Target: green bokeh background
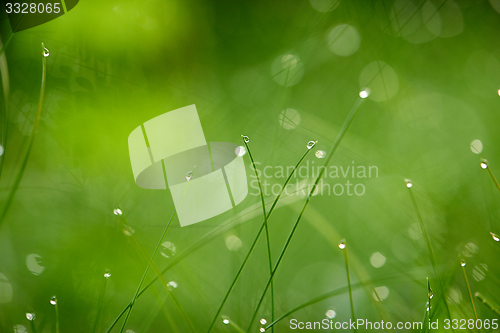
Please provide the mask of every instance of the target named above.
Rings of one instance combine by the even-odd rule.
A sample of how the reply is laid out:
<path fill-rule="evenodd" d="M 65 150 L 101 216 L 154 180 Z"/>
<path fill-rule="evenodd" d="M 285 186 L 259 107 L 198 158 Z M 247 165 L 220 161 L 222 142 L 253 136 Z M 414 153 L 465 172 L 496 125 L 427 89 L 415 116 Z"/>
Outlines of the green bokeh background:
<path fill-rule="evenodd" d="M 273 1 L 105 1 L 83 0 L 71 11 L 54 21 L 13 35 L 2 60 L 3 92 L 8 96 L 7 123 L 1 127 L 6 139 L 0 183 L 0 206 L 4 205 L 27 148 L 38 105 L 42 63 L 41 42 L 50 50 L 41 120 L 20 186 L 0 226 L 0 272 L 6 279 L 0 280 L 0 332 L 13 332 L 16 324 L 31 330 L 25 312 L 35 312 L 37 332 L 55 332 L 55 313 L 49 297 L 57 295 L 61 332 L 90 332 L 96 317 L 106 268 L 112 273 L 106 284 L 96 331 L 103 332 L 132 298 L 147 263 L 139 249 L 150 256 L 174 208 L 169 191 L 145 190 L 134 185 L 126 138 L 133 129 L 157 115 L 195 103 L 207 140 L 242 144 L 241 135 L 248 135 L 253 156 L 261 166 L 292 166 L 300 159 L 309 140 L 319 140 L 305 162 L 324 163 L 314 155 L 318 149 L 328 151 L 362 88 L 371 91 L 330 164 L 340 166 L 377 166 L 378 177 L 347 180 L 365 185 L 365 195 L 317 195 L 312 198 L 274 279 L 276 317 L 316 297 L 347 286 L 344 254 L 336 245 L 345 238 L 349 257 L 355 316 L 373 321 L 422 321 L 427 301 L 427 276 L 435 295 L 432 306 L 434 318 L 445 319 L 444 296 L 453 318 L 475 318 L 460 263 L 463 259 L 472 294 L 479 292 L 493 304 L 499 304 L 499 245 L 489 232 L 500 234 L 499 192 L 487 172 L 479 167 L 481 158 L 487 158 L 492 172 L 500 176 L 499 140 L 500 38 L 500 4 L 499 0 L 441 1 L 338 1 L 327 0 Z M 263 221 L 259 196 L 251 195 L 234 209 L 197 225 L 181 228 L 175 218 L 164 240 L 175 244 L 175 255 L 155 257 L 159 270 L 181 257 L 163 277 L 179 286 L 171 291 L 198 333 L 206 331 Z M 138 299 L 126 328 L 135 332 L 190 332 L 189 326 L 163 284 L 158 282 Z M 221 314 L 245 330 L 269 275 L 266 240 L 263 236 Z M 284 199 L 269 221 L 271 253 L 275 262 L 306 199 L 297 194 Z M 351 319 L 349 296 L 344 288 L 340 294 L 301 309 L 276 325 L 276 332 L 289 332 L 289 318 L 319 322 L 332 309 L 340 322 Z M 412 189 L 435 253 L 444 290 L 439 286 L 413 204 L 403 179 L 412 179 Z M 301 117 L 287 130 L 279 120 L 284 109 L 294 109 Z M 45 270 L 37 275 L 27 268 L 26 257 L 37 253 Z M 474 298 L 479 319 L 500 318 L 495 312 Z M 342 34 L 331 41 L 330 30 L 341 24 L 353 26 L 354 35 Z M 202 247 L 197 243 L 220 225 L 232 226 Z M 270 298 L 266 298 L 257 318 L 271 322 Z M 377 251 L 387 259 L 381 268 L 373 267 L 369 259 Z M 234 325 L 225 325 L 219 317 L 214 332 L 236 332 Z M 233 235 L 241 239 L 241 248 L 230 250 L 225 241 Z M 4 13 L 0 36 L 5 42 L 11 31 Z M 386 287 L 389 293 L 383 301 L 376 300 L 372 289 Z M 470 143 L 478 138 L 484 146 L 480 154 L 472 153 Z M 249 182 L 253 173 L 247 153 L 245 157 Z M 269 184 L 282 183 L 285 178 L 269 177 Z M 125 224 L 134 230 L 133 237 L 123 233 Z M 346 179 L 329 179 L 330 184 L 345 183 Z M 112 213 L 118 207 L 124 212 L 121 217 Z M 256 319 L 251 332 L 261 327 Z M 269 207 L 274 195 L 265 197 Z M 145 281 L 156 276 L 153 269 Z M 351 50 L 348 56 L 335 54 Z"/>

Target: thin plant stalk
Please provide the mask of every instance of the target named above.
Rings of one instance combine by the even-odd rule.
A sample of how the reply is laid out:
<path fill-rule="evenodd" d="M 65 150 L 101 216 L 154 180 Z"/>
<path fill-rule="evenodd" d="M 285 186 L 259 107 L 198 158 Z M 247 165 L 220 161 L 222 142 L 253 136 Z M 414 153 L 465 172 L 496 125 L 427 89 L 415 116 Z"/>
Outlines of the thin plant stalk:
<path fill-rule="evenodd" d="M 237 332 L 241 333 L 245 333 L 245 331 L 238 325 L 231 320 L 230 319 L 229 323 Z"/>
<path fill-rule="evenodd" d="M 10 192 L 6 199 L 4 206 L 0 215 L 0 226 L 2 224 L 18 188 L 25 171 L 30 154 L 34 141 L 35 136 L 39 126 L 45 90 L 46 80 L 46 58 L 44 55 L 44 45 L 42 42 L 42 70 L 41 87 L 38 108 L 31 136 L 29 140 L 28 147 L 20 168 L 17 174 L 13 184 Z"/>
<path fill-rule="evenodd" d="M 470 298 L 472 307 L 476 321 L 478 320 L 478 318 L 474 302 L 473 295 L 472 295 L 468 279 L 465 269 L 465 262 L 461 263 L 463 273 L 466 284 Z"/>
<path fill-rule="evenodd" d="M 60 333 L 59 322 L 60 322 L 59 317 L 58 302 L 56 301 L 55 305 L 54 303 L 56 318 L 56 333 Z"/>
<path fill-rule="evenodd" d="M 498 305 L 494 304 L 490 301 L 485 298 L 481 293 L 477 292 L 476 291 L 475 295 L 482 303 L 499 316 L 500 316 L 500 311 Z"/>
<path fill-rule="evenodd" d="M 210 333 L 227 300 L 229 296 L 240 276 L 245 266 L 248 261 L 250 256 L 254 249 L 265 226 L 265 223 L 263 222 L 250 248 L 237 273 L 223 299 L 216 313 L 213 318 L 211 323 L 206 333 Z M 274 201 L 269 211 L 266 216 L 267 220 L 269 219 L 284 191 L 284 190 L 291 179 L 295 172 L 307 155 L 311 149 L 307 149 L 295 166 L 294 168 L 284 183 L 278 195 Z"/>
<path fill-rule="evenodd" d="M 143 283 L 152 264 L 158 250 L 171 224 L 171 223 L 177 212 L 177 208 L 175 207 L 173 212 L 159 240 L 157 244 L 149 262 L 137 288 L 133 298 L 130 304 L 130 307 L 128 307 L 128 311 L 121 328 L 119 333 L 122 333 L 127 323 L 131 313 L 136 300 L 141 289 Z M 189 185 L 189 181 L 188 180 L 186 187 L 182 196 L 178 204 L 180 205 Z M 164 171 L 164 179 L 167 186 L 168 186 L 166 176 Z M 112 326 L 108 329 L 108 333 L 113 327 Z M 162 160 L 163 171 L 165 169 Z"/>
<path fill-rule="evenodd" d="M 354 104 L 336 138 L 332 146 L 327 155 L 327 157 L 322 168 L 311 189 L 308 195 L 301 211 L 293 227 L 277 260 L 272 273 L 265 286 L 258 303 L 251 318 L 247 331 L 250 331 L 253 322 L 256 316 L 271 282 L 278 268 L 289 245 L 294 234 L 311 199 L 311 198 L 317 187 L 329 162 L 340 144 L 344 136 L 351 125 L 362 105 L 362 99 L 358 98 Z"/>
<path fill-rule="evenodd" d="M 491 170 L 491 169 L 488 165 L 487 169 L 490 176 L 495 185 L 500 192 L 500 185 L 497 180 L 492 171 Z"/>
<path fill-rule="evenodd" d="M 34 320 L 30 320 L 30 324 L 32 333 L 36 333 L 37 332 L 36 329 L 34 322 Z"/>
<path fill-rule="evenodd" d="M 91 333 L 95 333 L 96 332 L 101 312 L 107 283 L 107 278 L 103 276 L 103 280 L 99 294 L 97 309 L 96 315 Z"/>
<path fill-rule="evenodd" d="M 345 260 L 346 271 L 347 277 L 349 296 L 350 301 L 351 317 L 353 322 L 357 321 L 356 320 L 354 309 L 352 293 L 351 282 L 349 268 L 349 264 L 347 251 L 347 247 L 344 247 L 343 249 Z M 355 333 L 358 330 L 354 329 Z"/>
<path fill-rule="evenodd" d="M 426 325 L 426 322 L 429 317 L 430 319 L 431 300 L 432 296 L 433 298 L 433 293 L 431 288 L 429 279 L 427 276 L 427 284 L 428 298 L 424 314 L 422 330 L 420 331 L 425 333 L 427 331 L 428 325 Z"/>
<path fill-rule="evenodd" d="M 272 259 L 271 254 L 270 239 L 268 225 L 268 220 L 265 205 L 264 195 L 262 189 L 261 183 L 254 160 L 247 142 L 247 140 L 243 139 L 244 144 L 248 152 L 254 171 L 259 187 L 259 191 L 261 200 L 263 213 L 266 238 L 268 259 L 269 269 L 269 275 L 273 274 L 272 273 Z M 272 281 L 271 286 L 271 318 L 274 322 L 274 286 Z M 274 332 L 274 327 L 271 331 Z"/>
<path fill-rule="evenodd" d="M 445 293 L 445 291 L 441 276 L 440 276 L 435 255 L 429 238 L 421 215 L 415 198 L 412 191 L 411 187 L 408 188 L 412 203 L 414 207 L 421 229 L 426 242 L 427 247 L 430 255 L 431 262 L 434 272 L 437 277 L 443 294 Z M 445 297 L 443 299 L 447 313 L 449 319 L 451 319 L 451 315 L 449 307 Z M 451 331 L 454 331 L 453 327 Z"/>
<path fill-rule="evenodd" d="M 168 286 L 167 282 L 166 282 L 156 264 L 152 261 L 152 267 L 154 271 L 155 271 L 161 282 L 165 288 L 168 294 L 172 299 L 177 308 L 190 327 L 193 332 L 195 332 L 195 330 L 192 322 L 187 315 L 185 311 L 182 307 L 173 293 Z M 136 251 L 145 261 L 147 263 L 149 262 L 149 258 L 147 256 L 146 252 L 135 236 L 133 234 L 130 236 L 133 245 Z M 170 324 L 175 325 L 172 321 L 170 317 L 168 317 Z M 126 224 L 126 219 L 125 222 Z"/>

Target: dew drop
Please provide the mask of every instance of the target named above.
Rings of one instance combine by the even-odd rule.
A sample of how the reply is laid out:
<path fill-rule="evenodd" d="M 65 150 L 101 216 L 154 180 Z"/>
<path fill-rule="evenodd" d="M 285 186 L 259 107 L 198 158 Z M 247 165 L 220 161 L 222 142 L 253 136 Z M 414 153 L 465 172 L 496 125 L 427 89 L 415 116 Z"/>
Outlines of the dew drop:
<path fill-rule="evenodd" d="M 491 235 L 494 241 L 498 242 L 500 241 L 500 237 L 492 232 L 490 232 Z"/>
<path fill-rule="evenodd" d="M 192 176 L 192 171 L 189 171 L 186 175 L 186 180 L 189 181 L 191 180 Z"/>
<path fill-rule="evenodd" d="M 260 318 L 260 323 L 261 325 L 265 325 L 267 322 L 268 321 L 264 318 L 262 318 L 261 320 Z"/>
<path fill-rule="evenodd" d="M 250 140 L 248 136 L 242 136 L 243 139 L 245 143 L 248 143 Z"/>
<path fill-rule="evenodd" d="M 462 267 L 466 266 L 466 262 L 465 261 L 461 261 L 461 265 Z"/>
<path fill-rule="evenodd" d="M 230 322 L 228 318 L 224 318 L 223 321 L 224 324 L 228 325 Z"/>
<path fill-rule="evenodd" d="M 170 258 L 174 256 L 176 253 L 176 247 L 174 243 L 168 241 L 161 243 L 162 247 L 161 252 L 160 252 L 162 256 L 166 258 Z"/>
<path fill-rule="evenodd" d="M 26 313 L 26 317 L 29 321 L 33 321 L 35 318 L 35 314 L 33 313 Z"/>
<path fill-rule="evenodd" d="M 260 330 L 260 332 L 265 332 L 265 328 L 261 327 Z"/>
<path fill-rule="evenodd" d="M 317 152 L 316 150 L 315 156 L 318 158 L 322 158 L 326 157 L 326 152 L 323 150 L 318 150 Z"/>
<path fill-rule="evenodd" d="M 334 310 L 330 309 L 328 311 L 327 309 L 326 316 L 330 319 L 332 319 L 336 317 L 336 312 Z"/>
<path fill-rule="evenodd" d="M 48 57 L 50 53 L 48 49 L 45 47 L 43 49 L 43 56 L 47 58 Z"/>
<path fill-rule="evenodd" d="M 49 302 L 50 302 L 50 304 L 55 306 L 57 303 L 57 301 L 56 296 L 52 296 Z"/>
<path fill-rule="evenodd" d="M 363 99 L 367 98 L 369 95 L 369 90 L 367 89 L 363 89 L 363 90 L 359 92 L 359 96 Z"/>
<path fill-rule="evenodd" d="M 117 208 L 113 210 L 113 214 L 117 216 L 122 216 L 122 212 L 121 209 Z"/>
<path fill-rule="evenodd" d="M 167 283 L 167 286 L 169 289 L 170 290 L 176 289 L 178 286 L 178 285 L 175 281 L 171 281 Z"/>
<path fill-rule="evenodd" d="M 481 141 L 478 139 L 474 140 L 470 143 L 470 148 L 473 153 L 477 154 L 481 153 L 483 149 L 483 145 Z"/>
<path fill-rule="evenodd" d="M 104 274 L 104 277 L 107 279 L 111 277 L 111 274 L 109 269 L 107 269 Z"/>
<path fill-rule="evenodd" d="M 338 245 L 339 248 L 343 250 L 343 248 L 344 250 L 346 246 L 345 241 L 341 241 Z"/>
<path fill-rule="evenodd" d="M 431 288 L 429 288 L 428 295 L 429 298 L 432 299 L 434 295 L 433 296 L 433 292 Z"/>
<path fill-rule="evenodd" d="M 4 149 L 2 145 L 0 145 L 0 156 L 2 156 L 4 152 Z"/>
<path fill-rule="evenodd" d="M 406 186 L 407 188 L 411 188 L 413 185 L 411 180 L 409 179 L 405 179 Z"/>
<path fill-rule="evenodd" d="M 311 149 L 315 146 L 316 142 L 317 141 L 309 141 L 307 144 L 307 149 Z"/>
<path fill-rule="evenodd" d="M 480 164 L 480 167 L 483 169 L 487 169 L 488 166 L 487 161 L 486 159 L 483 159 Z"/>
<path fill-rule="evenodd" d="M 235 152 L 236 156 L 240 157 L 245 155 L 246 154 L 246 150 L 245 147 L 241 146 L 238 146 L 235 150 Z"/>

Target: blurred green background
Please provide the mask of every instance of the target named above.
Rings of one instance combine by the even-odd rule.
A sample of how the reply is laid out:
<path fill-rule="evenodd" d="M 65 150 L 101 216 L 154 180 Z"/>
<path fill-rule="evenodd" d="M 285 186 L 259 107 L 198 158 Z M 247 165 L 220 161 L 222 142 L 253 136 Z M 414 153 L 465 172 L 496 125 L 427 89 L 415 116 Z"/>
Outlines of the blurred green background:
<path fill-rule="evenodd" d="M 365 195 L 314 195 L 274 278 L 275 318 L 316 297 L 338 289 L 340 293 L 299 310 L 275 325 L 277 332 L 289 332 L 289 318 L 312 322 L 331 317 L 337 322 L 351 319 L 344 254 L 336 245 L 346 239 L 356 317 L 377 321 L 421 321 L 426 310 L 428 276 L 435 296 L 432 301 L 433 318 L 446 319 L 445 299 L 453 318 L 475 318 L 460 261 L 464 260 L 472 294 L 479 292 L 498 308 L 500 290 L 499 245 L 489 232 L 500 234 L 499 193 L 487 171 L 479 168 L 480 158 L 487 158 L 492 172 L 500 176 L 499 88 L 500 82 L 500 0 L 412 0 L 348 1 L 326 0 L 182 1 L 82 0 L 73 10 L 53 21 L 13 35 L 0 61 L 4 96 L 0 130 L 3 138 L 0 189 L 0 208 L 5 205 L 28 148 L 38 104 L 42 71 L 41 42 L 50 50 L 41 120 L 19 188 L 0 225 L 0 332 L 31 332 L 26 313 L 34 313 L 37 332 L 55 332 L 56 316 L 49 298 L 57 296 L 61 332 L 105 331 L 133 296 L 150 256 L 174 208 L 169 191 L 143 190 L 134 184 L 127 143 L 130 131 L 157 115 L 195 103 L 207 140 L 242 144 L 241 135 L 248 135 L 253 156 L 260 166 L 294 166 L 311 140 L 319 140 L 304 162 L 323 164 L 322 151 L 328 151 L 362 88 L 371 92 L 329 165 L 378 167 L 378 177 L 327 179 L 330 184 L 350 182 L 364 184 Z M 259 195 L 250 195 L 239 206 L 207 221 L 181 228 L 175 218 L 154 261 L 159 270 L 176 263 L 162 276 L 169 287 L 158 281 L 137 300 L 126 329 L 132 332 L 181 332 L 206 331 L 263 221 Z M 263 235 L 215 324 L 214 332 L 237 332 L 236 326 L 246 329 L 269 275 L 267 245 Z M 286 197 L 269 221 L 271 253 L 275 263 L 305 200 L 301 194 Z M 444 289 L 440 287 L 404 178 L 412 179 L 412 190 L 434 251 Z M 267 296 L 250 331 L 259 331 L 261 318 L 272 321 L 270 300 Z M 498 314 L 473 296 L 479 319 L 500 318 Z M 7 41 L 11 30 L 3 9 L 0 38 Z M 228 227 L 206 242 L 204 237 L 223 224 Z M 267 177 L 268 184 L 283 183 L 284 177 Z M 245 158 L 249 182 L 253 174 L 247 154 Z M 267 208 L 276 197 L 269 192 L 266 198 Z M 146 283 L 157 275 L 152 268 Z"/>

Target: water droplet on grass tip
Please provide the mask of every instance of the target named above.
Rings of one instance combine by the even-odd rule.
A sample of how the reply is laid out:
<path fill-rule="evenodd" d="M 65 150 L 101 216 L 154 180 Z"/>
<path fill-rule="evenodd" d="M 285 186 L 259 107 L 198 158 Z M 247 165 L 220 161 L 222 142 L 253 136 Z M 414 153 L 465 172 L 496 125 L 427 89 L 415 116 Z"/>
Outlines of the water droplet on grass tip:
<path fill-rule="evenodd" d="M 48 57 L 50 54 L 49 50 L 45 47 L 43 49 L 43 55 L 44 57 Z"/>
<path fill-rule="evenodd" d="M 110 273 L 109 269 L 107 269 L 104 275 L 104 277 L 108 279 L 110 276 L 111 278 L 111 273 Z"/>
<path fill-rule="evenodd" d="M 465 261 L 461 261 L 461 265 L 462 267 L 466 266 L 466 262 Z"/>
<path fill-rule="evenodd" d="M 178 284 L 174 281 L 169 281 L 171 282 L 167 283 L 167 288 L 168 286 L 169 290 L 172 290 L 178 287 Z"/>
<path fill-rule="evenodd" d="M 311 149 L 315 146 L 316 142 L 317 141 L 309 141 L 307 144 L 307 149 Z"/>
<path fill-rule="evenodd" d="M 224 324 L 228 325 L 230 323 L 229 319 L 225 318 L 224 317 L 223 322 Z"/>
<path fill-rule="evenodd" d="M 122 216 L 122 212 L 121 209 L 117 208 L 113 210 L 113 214 L 117 216 Z"/>
<path fill-rule="evenodd" d="M 186 180 L 189 181 L 191 180 L 192 176 L 192 171 L 189 171 L 186 175 Z"/>
<path fill-rule="evenodd" d="M 409 179 L 405 179 L 406 186 L 407 188 L 411 188 L 413 185 L 411 180 Z"/>
<path fill-rule="evenodd" d="M 260 318 L 260 323 L 261 325 L 265 325 L 267 322 L 268 321 L 264 318 L 262 318 L 261 320 Z"/>
<path fill-rule="evenodd" d="M 248 136 L 242 136 L 243 139 L 245 143 L 248 143 L 250 141 Z"/>
<path fill-rule="evenodd" d="M 260 332 L 265 332 L 265 328 L 261 327 L 260 330 Z"/>
<path fill-rule="evenodd" d="M 494 233 L 490 232 L 491 235 L 494 241 L 498 242 L 500 241 L 500 237 Z"/>
<path fill-rule="evenodd" d="M 35 314 L 33 313 L 26 313 L 26 317 L 29 321 L 33 321 L 35 318 Z"/>
<path fill-rule="evenodd" d="M 367 98 L 369 95 L 369 91 L 366 89 L 363 90 L 359 92 L 359 96 L 363 99 Z"/>
<path fill-rule="evenodd" d="M 487 169 L 488 166 L 487 161 L 486 159 L 483 159 L 480 164 L 480 167 L 483 169 Z"/>
<path fill-rule="evenodd" d="M 50 301 L 49 301 L 51 305 L 55 305 L 54 306 L 58 303 L 57 302 L 56 296 L 52 296 L 54 297 L 51 297 Z"/>
<path fill-rule="evenodd" d="M 345 250 L 346 245 L 344 241 L 341 241 L 338 245 L 339 248 L 343 250 L 344 248 Z"/>

